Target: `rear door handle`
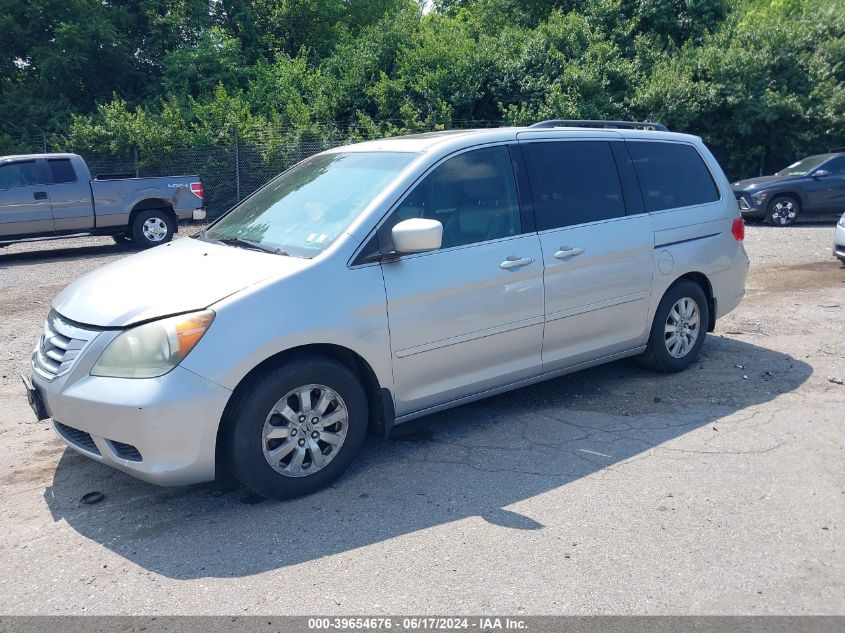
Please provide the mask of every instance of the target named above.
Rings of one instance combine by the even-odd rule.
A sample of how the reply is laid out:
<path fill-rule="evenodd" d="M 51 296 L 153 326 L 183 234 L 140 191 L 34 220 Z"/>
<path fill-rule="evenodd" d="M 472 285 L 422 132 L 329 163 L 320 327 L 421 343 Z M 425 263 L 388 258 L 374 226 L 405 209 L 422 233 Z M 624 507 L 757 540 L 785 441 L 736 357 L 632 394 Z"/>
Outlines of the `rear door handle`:
<path fill-rule="evenodd" d="M 535 260 L 532 258 L 523 258 L 513 255 L 508 257 L 505 261 L 501 262 L 500 267 L 505 270 L 510 270 L 520 268 L 532 264 Z"/>
<path fill-rule="evenodd" d="M 34 192 L 33 197 L 37 200 L 45 200 L 49 197 L 48 196 L 47 192 L 44 192 L 40 191 L 38 192 Z"/>
<path fill-rule="evenodd" d="M 558 259 L 565 259 L 571 257 L 577 256 L 582 254 L 586 251 L 582 248 L 573 248 L 562 246 L 561 249 L 554 253 L 554 257 Z"/>

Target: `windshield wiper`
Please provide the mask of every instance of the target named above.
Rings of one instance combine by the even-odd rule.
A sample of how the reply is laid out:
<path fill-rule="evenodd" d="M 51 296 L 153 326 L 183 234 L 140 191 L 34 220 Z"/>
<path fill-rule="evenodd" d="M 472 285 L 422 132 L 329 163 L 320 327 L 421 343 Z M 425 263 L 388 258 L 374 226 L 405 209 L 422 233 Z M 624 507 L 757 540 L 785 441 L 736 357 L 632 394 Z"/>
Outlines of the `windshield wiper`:
<path fill-rule="evenodd" d="M 285 256 L 290 256 L 287 252 L 280 248 L 261 244 L 237 237 L 227 237 L 214 239 L 207 237 L 204 231 L 200 233 L 199 238 L 203 240 L 241 248 L 255 250 Z"/>

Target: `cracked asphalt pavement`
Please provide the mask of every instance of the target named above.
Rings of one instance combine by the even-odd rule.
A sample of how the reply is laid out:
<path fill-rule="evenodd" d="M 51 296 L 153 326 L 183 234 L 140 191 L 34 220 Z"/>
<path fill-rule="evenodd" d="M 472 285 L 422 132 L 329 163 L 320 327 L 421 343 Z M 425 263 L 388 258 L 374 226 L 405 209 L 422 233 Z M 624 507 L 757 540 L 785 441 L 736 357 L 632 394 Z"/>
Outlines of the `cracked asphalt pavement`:
<path fill-rule="evenodd" d="M 34 423 L 19 381 L 55 293 L 79 275 L 132 252 L 100 238 L 12 246 L 0 251 L 0 614 L 17 614 L 845 614 L 845 387 L 835 381 L 845 378 L 845 269 L 831 256 L 832 222 L 785 228 L 748 226 L 746 244 L 752 263 L 746 300 L 708 336 L 699 362 L 680 375 L 657 375 L 625 360 L 451 410 L 400 427 L 391 439 L 371 438 L 360 459 L 331 489 L 290 502 L 269 502 L 249 494 L 231 481 L 177 488 L 157 488 L 67 451 L 45 423 Z M 79 500 L 92 490 L 104 493 L 101 502 L 88 506 Z"/>

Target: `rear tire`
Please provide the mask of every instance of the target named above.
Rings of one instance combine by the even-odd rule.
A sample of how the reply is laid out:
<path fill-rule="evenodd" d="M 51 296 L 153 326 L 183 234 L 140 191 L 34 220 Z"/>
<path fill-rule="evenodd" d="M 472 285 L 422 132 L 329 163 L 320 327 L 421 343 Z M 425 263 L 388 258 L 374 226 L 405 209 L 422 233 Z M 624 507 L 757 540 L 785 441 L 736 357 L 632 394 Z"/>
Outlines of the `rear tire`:
<path fill-rule="evenodd" d="M 787 196 L 775 196 L 769 203 L 766 216 L 766 222 L 776 226 L 789 226 L 794 224 L 800 212 L 800 205 L 798 201 L 791 197 Z"/>
<path fill-rule="evenodd" d="M 709 321 L 709 308 L 706 295 L 699 285 L 689 280 L 682 280 L 669 288 L 664 295 L 656 311 L 643 361 L 648 367 L 661 372 L 672 373 L 684 370 L 696 360 L 704 342 Z"/>
<path fill-rule="evenodd" d="M 140 213 L 136 216 L 132 224 L 132 234 L 136 243 L 143 248 L 150 248 L 170 241 L 175 231 L 175 222 L 166 209 L 151 209 Z"/>
<path fill-rule="evenodd" d="M 239 393 L 227 418 L 225 456 L 231 473 L 247 487 L 262 496 L 282 500 L 312 493 L 332 483 L 351 463 L 359 451 L 366 436 L 368 424 L 368 404 L 361 384 L 352 372 L 339 362 L 319 356 L 305 356 L 270 370 L 254 379 Z"/>

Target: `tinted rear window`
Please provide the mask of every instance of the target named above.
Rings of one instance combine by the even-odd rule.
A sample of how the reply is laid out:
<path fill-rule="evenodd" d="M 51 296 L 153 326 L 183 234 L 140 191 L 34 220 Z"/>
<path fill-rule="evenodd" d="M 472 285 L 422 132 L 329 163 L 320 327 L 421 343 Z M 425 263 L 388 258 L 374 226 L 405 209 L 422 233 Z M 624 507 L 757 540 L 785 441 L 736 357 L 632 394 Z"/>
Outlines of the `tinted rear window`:
<path fill-rule="evenodd" d="M 76 175 L 69 159 L 48 159 L 49 170 L 51 175 L 51 182 L 54 184 L 69 183 L 77 181 Z"/>
<path fill-rule="evenodd" d="M 709 171 L 695 148 L 690 145 L 678 143 L 639 141 L 628 141 L 628 146 L 639 180 L 645 205 L 647 211 L 657 211 L 712 202 L 719 200 L 719 193 Z"/>
<path fill-rule="evenodd" d="M 567 141 L 563 142 L 539 142 L 524 144 L 524 148 L 533 195 L 537 229 L 544 230 L 624 216 L 625 212 L 621 186 L 615 162 L 608 141 Z"/>

